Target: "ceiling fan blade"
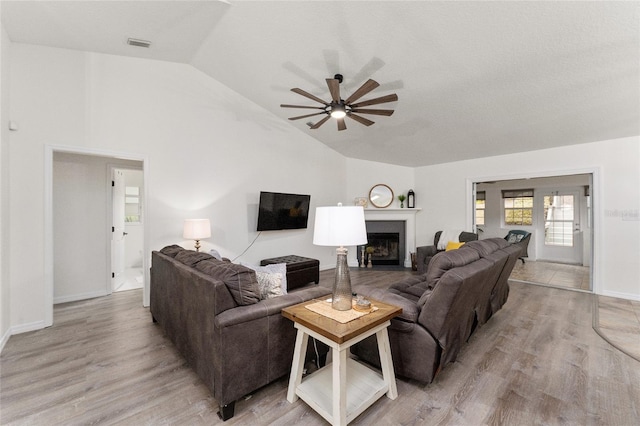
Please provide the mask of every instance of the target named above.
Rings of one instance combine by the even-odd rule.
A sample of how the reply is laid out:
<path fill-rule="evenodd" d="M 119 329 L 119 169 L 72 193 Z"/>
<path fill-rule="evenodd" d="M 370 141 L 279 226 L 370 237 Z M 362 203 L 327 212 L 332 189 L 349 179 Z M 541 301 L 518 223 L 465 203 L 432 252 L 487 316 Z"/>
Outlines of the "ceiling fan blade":
<path fill-rule="evenodd" d="M 318 109 L 322 110 L 326 107 L 307 106 L 295 105 L 285 104 L 281 104 L 280 107 L 287 108 L 297 108 L 314 109 Z"/>
<path fill-rule="evenodd" d="M 297 88 L 290 89 L 295 93 L 299 94 L 315 101 L 323 104 L 326 106 L 330 105 L 328 103 L 312 94 L 309 93 L 301 89 Z"/>
<path fill-rule="evenodd" d="M 350 111 L 363 114 L 370 114 L 377 115 L 390 116 L 393 114 L 394 110 L 382 109 L 357 109 L 355 108 Z"/>
<path fill-rule="evenodd" d="M 338 102 L 340 101 L 340 97 L 339 80 L 335 79 L 326 79 L 327 84 L 333 101 Z"/>
<path fill-rule="evenodd" d="M 352 113 L 350 113 L 346 116 L 366 126 L 369 126 L 375 123 L 375 122 L 363 117 L 357 115 Z"/>
<path fill-rule="evenodd" d="M 398 100 L 398 98 L 397 94 L 390 94 L 392 95 L 388 95 L 368 100 L 360 102 L 356 104 L 352 104 L 351 106 L 352 108 L 356 108 L 364 106 L 374 105 L 384 103 L 396 101 Z"/>
<path fill-rule="evenodd" d="M 323 112 L 316 113 L 299 116 L 287 118 L 290 120 L 296 120 L 300 119 L 314 116 L 324 114 L 326 114 L 327 113 L 323 111 Z"/>
<path fill-rule="evenodd" d="M 371 91 L 378 87 L 379 83 L 371 79 L 369 79 L 346 100 L 345 101 L 346 104 L 349 104 L 360 98 Z"/>
<path fill-rule="evenodd" d="M 346 130 L 346 128 L 347 128 L 345 123 L 344 118 L 340 118 L 336 119 L 337 122 L 337 126 L 339 131 Z"/>
<path fill-rule="evenodd" d="M 330 114 L 329 116 L 328 114 L 327 116 L 315 124 L 310 127 L 310 129 L 316 129 L 318 128 L 331 118 Z"/>

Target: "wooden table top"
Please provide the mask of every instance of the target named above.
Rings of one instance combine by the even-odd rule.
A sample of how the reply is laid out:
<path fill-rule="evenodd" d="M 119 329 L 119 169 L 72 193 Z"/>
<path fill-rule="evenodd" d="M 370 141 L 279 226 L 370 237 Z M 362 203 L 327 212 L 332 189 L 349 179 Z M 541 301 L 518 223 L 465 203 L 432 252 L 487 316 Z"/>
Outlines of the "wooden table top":
<path fill-rule="evenodd" d="M 401 314 L 402 308 L 375 300 L 370 300 L 373 306 L 377 307 L 378 309 L 368 314 L 346 323 L 341 323 L 330 318 L 314 312 L 304 306 L 318 302 L 320 300 L 311 300 L 282 309 L 282 315 L 287 318 L 302 325 L 339 344 L 341 344 Z"/>

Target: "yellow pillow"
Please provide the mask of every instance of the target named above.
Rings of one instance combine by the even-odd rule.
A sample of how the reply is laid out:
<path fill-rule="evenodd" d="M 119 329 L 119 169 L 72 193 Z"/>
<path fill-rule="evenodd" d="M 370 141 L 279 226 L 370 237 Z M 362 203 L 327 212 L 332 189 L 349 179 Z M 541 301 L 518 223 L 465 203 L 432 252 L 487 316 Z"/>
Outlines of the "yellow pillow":
<path fill-rule="evenodd" d="M 447 251 L 454 250 L 460 248 L 463 244 L 464 246 L 464 242 L 456 242 L 450 241 L 447 243 L 446 250 Z"/>

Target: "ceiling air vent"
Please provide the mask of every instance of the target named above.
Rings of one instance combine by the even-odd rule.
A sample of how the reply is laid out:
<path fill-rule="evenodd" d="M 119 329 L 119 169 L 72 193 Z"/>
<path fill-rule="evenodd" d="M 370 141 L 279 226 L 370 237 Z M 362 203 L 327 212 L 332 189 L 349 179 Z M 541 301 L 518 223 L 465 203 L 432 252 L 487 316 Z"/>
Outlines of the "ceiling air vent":
<path fill-rule="evenodd" d="M 149 48 L 151 44 L 151 42 L 149 41 L 131 38 L 128 38 L 127 43 L 128 44 L 132 46 L 140 47 L 145 48 Z"/>

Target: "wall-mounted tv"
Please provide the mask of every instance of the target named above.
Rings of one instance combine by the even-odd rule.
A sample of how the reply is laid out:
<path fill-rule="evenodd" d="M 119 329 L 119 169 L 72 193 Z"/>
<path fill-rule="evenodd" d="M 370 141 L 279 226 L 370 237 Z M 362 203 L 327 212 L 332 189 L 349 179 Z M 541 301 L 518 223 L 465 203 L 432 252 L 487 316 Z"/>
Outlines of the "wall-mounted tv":
<path fill-rule="evenodd" d="M 302 229 L 307 228 L 310 202 L 310 195 L 305 195 L 269 192 L 261 191 L 260 196 L 258 218 L 257 231 L 279 230 L 290 229 Z"/>

